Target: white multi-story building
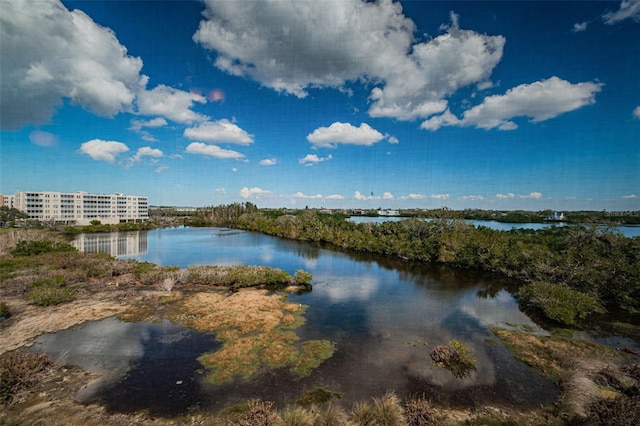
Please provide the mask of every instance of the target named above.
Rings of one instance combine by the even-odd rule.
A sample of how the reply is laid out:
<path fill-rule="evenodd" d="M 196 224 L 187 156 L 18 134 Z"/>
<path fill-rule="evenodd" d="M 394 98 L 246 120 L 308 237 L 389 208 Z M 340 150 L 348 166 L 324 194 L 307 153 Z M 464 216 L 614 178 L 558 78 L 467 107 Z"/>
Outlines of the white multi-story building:
<path fill-rule="evenodd" d="M 140 222 L 148 220 L 148 202 L 147 197 L 118 194 L 92 194 L 84 192 L 69 193 L 53 192 L 37 192 L 17 191 L 13 198 L 14 207 L 26 213 L 32 219 L 43 221 L 62 222 L 70 224 L 85 225 L 96 219 L 105 224 L 115 224 L 125 222 Z"/>
<path fill-rule="evenodd" d="M 14 208 L 14 196 L 12 195 L 1 195 L 0 193 L 0 207 Z"/>

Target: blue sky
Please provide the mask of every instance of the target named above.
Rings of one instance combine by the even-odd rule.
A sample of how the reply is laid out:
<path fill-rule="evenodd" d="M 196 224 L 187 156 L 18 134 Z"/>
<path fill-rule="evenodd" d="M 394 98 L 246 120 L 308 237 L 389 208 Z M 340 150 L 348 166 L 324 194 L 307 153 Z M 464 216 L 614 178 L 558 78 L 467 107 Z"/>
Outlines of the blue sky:
<path fill-rule="evenodd" d="M 640 210 L 640 1 L 375 1 L 346 0 L 298 1 L 114 1 L 0 0 L 0 193 L 11 194 L 18 190 L 144 194 L 152 205 L 202 206 L 251 201 L 261 207 L 402 208 L 609 210 Z"/>

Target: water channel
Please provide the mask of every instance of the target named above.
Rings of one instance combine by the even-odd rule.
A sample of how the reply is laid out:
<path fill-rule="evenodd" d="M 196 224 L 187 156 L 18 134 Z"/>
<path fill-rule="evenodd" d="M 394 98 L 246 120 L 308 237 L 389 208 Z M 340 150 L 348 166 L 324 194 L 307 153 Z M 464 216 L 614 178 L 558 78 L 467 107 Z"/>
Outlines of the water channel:
<path fill-rule="evenodd" d="M 205 383 L 197 357 L 218 347 L 214 335 L 194 332 L 174 324 L 124 323 L 112 318 L 39 338 L 35 347 L 54 354 L 65 353 L 71 363 L 105 374 L 102 384 L 83 390 L 80 400 L 103 402 L 111 411 L 131 411 L 146 409 L 155 414 L 180 414 L 196 408 L 213 411 L 252 398 L 275 401 L 280 407 L 293 402 L 303 393 L 321 386 L 342 394 L 345 405 L 393 390 L 401 397 L 424 394 L 435 401 L 457 405 L 472 406 L 495 402 L 526 407 L 553 402 L 558 393 L 555 385 L 515 359 L 512 354 L 490 331 L 491 327 L 526 328 L 542 334 L 546 333 L 519 309 L 507 289 L 514 283 L 489 275 L 457 271 L 447 268 L 405 263 L 377 256 L 347 254 L 319 246 L 281 239 L 256 233 L 218 228 L 173 228 L 124 233 L 81 235 L 74 243 L 85 251 L 105 251 L 120 257 L 182 267 L 204 264 L 232 265 L 241 264 L 279 267 L 292 274 L 300 268 L 313 274 L 313 292 L 289 296 L 291 301 L 307 305 L 306 324 L 295 331 L 303 339 L 329 339 L 338 345 L 335 354 L 308 377 L 302 379 L 285 371 L 268 371 L 249 381 L 215 386 Z M 432 364 L 429 355 L 432 348 L 456 338 L 467 344 L 478 358 L 477 369 L 470 377 L 460 379 Z"/>

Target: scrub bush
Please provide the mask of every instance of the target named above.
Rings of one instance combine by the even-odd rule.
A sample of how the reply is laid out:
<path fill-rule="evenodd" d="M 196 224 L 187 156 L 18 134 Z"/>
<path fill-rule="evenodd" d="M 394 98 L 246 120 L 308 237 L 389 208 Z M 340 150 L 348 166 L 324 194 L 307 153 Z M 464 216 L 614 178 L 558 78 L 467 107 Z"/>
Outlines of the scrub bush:
<path fill-rule="evenodd" d="M 351 414 L 351 418 L 356 424 L 365 425 L 396 426 L 406 425 L 405 413 L 398 397 L 392 392 L 388 392 L 381 397 L 373 398 L 372 402 L 358 402 L 352 407 Z"/>
<path fill-rule="evenodd" d="M 581 292 L 562 285 L 553 284 L 545 282 L 535 282 L 524 286 L 518 291 L 518 295 L 522 303 L 542 310 L 546 317 L 563 324 L 570 325 L 575 325 L 578 319 L 583 319 L 593 312 L 604 312 L 604 308 L 596 298 Z"/>
<path fill-rule="evenodd" d="M 319 415 L 314 422 L 314 426 L 327 426 L 348 425 L 349 421 L 347 413 L 343 409 L 336 405 L 329 403 L 323 411 Z"/>
<path fill-rule="evenodd" d="M 0 355 L 0 403 L 5 404 L 10 404 L 17 393 L 34 386 L 39 381 L 42 374 L 46 369 L 53 365 L 53 361 L 44 353 L 27 353 L 18 351 L 14 351 Z"/>
<path fill-rule="evenodd" d="M 408 426 L 419 426 L 434 425 L 438 423 L 439 421 L 436 411 L 433 406 L 428 400 L 422 398 L 420 399 L 415 399 L 410 401 L 406 404 L 405 413 L 407 420 Z"/>
<path fill-rule="evenodd" d="M 300 285 L 306 285 L 304 286 L 310 285 L 311 281 L 313 277 L 312 274 L 307 272 L 303 270 L 297 270 L 295 273 L 293 278 L 294 282 Z"/>
<path fill-rule="evenodd" d="M 444 345 L 439 345 L 435 347 L 430 356 L 435 363 L 439 366 L 449 370 L 458 378 L 462 378 L 470 374 L 471 372 L 476 370 L 475 365 L 477 361 L 477 357 L 473 355 L 467 345 L 455 339 L 450 341 L 448 346 Z"/>
<path fill-rule="evenodd" d="M 10 253 L 14 256 L 35 256 L 43 253 L 60 252 L 73 252 L 78 250 L 76 248 L 68 244 L 49 240 L 33 241 L 23 241 L 18 242 L 15 248 Z"/>
<path fill-rule="evenodd" d="M 249 408 L 239 423 L 240 426 L 268 426 L 273 424 L 278 418 L 278 414 L 273 409 L 273 402 L 268 402 L 257 400 L 253 400 L 249 402 Z"/>
<path fill-rule="evenodd" d="M 73 289 L 66 287 L 66 281 L 64 277 L 60 275 L 55 276 L 35 281 L 29 286 L 28 299 L 35 304 L 43 307 L 60 304 L 74 300 L 75 297 Z"/>
<path fill-rule="evenodd" d="M 9 307 L 6 302 L 0 302 L 0 319 L 8 318 L 10 316 L 10 312 Z"/>
<path fill-rule="evenodd" d="M 318 415 L 313 412 L 305 408 L 298 406 L 294 406 L 285 408 L 280 414 L 280 420 L 275 423 L 278 426 L 312 426 L 315 424 L 315 420 Z"/>

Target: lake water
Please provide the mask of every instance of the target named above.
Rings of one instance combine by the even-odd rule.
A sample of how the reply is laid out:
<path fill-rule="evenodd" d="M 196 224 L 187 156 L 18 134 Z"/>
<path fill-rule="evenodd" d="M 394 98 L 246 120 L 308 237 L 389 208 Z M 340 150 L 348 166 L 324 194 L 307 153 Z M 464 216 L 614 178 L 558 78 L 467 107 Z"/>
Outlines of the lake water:
<path fill-rule="evenodd" d="M 435 401 L 467 406 L 496 402 L 524 407 L 552 402 L 557 395 L 557 388 L 518 360 L 489 332 L 492 326 L 515 328 L 524 326 L 546 333 L 521 311 L 507 289 L 513 283 L 488 275 L 456 271 L 448 268 L 406 263 L 378 256 L 346 254 L 315 245 L 286 240 L 251 232 L 217 228 L 174 228 L 116 234 L 81 235 L 75 244 L 91 251 L 98 247 L 121 257 L 183 267 L 200 264 L 261 265 L 281 268 L 292 274 L 300 268 L 313 274 L 313 292 L 289 296 L 292 301 L 308 305 L 306 324 L 296 330 L 301 339 L 329 339 L 337 344 L 337 352 L 308 377 L 301 379 L 283 371 L 266 372 L 248 382 L 216 386 L 203 383 L 196 357 L 216 346 L 212 335 L 194 332 L 169 323 L 154 325 L 124 323 L 112 318 L 39 338 L 37 346 L 49 352 L 66 352 L 70 360 L 82 360 L 87 369 L 112 372 L 102 385 L 83 395 L 84 400 L 99 400 L 115 411 L 149 410 L 153 413 L 182 413 L 195 407 L 212 411 L 255 397 L 273 401 L 281 406 L 295 401 L 300 394 L 320 386 L 345 394 L 341 402 L 347 405 L 393 390 L 401 397 L 424 394 Z M 436 345 L 448 343 L 452 338 L 465 342 L 478 358 L 477 369 L 470 377 L 460 379 L 431 363 L 429 353 Z M 142 397 L 150 387 L 162 390 L 157 398 Z M 163 400 L 173 393 L 183 395 L 168 407 Z M 178 365 L 184 368 L 170 374 L 161 373 Z"/>

